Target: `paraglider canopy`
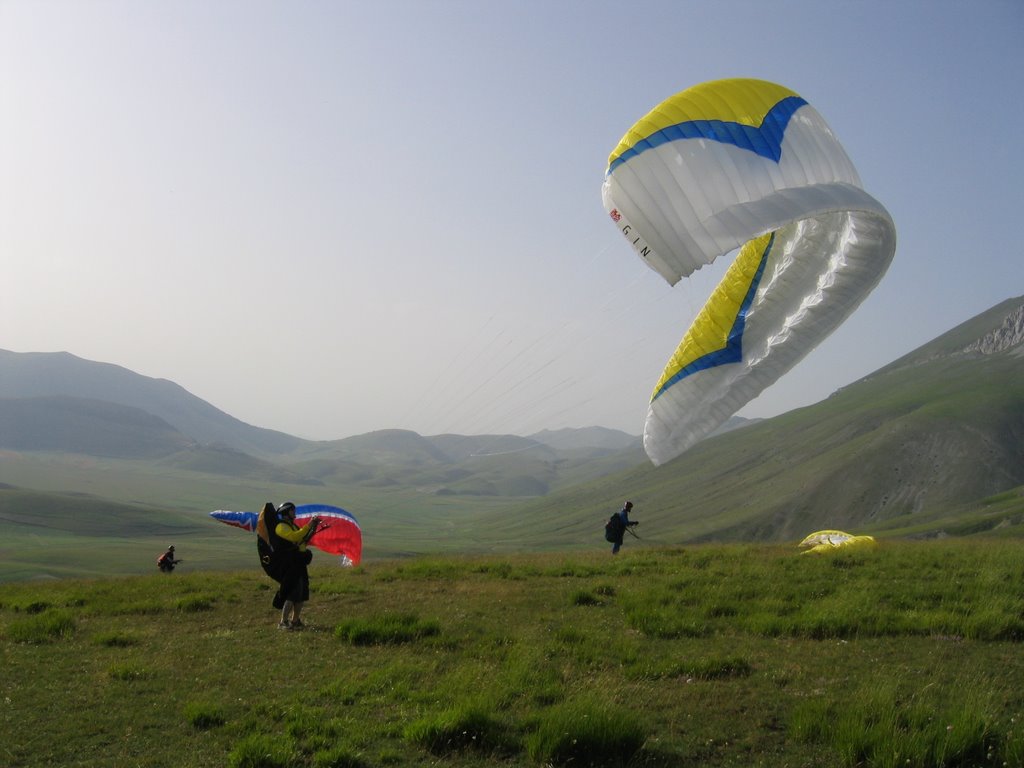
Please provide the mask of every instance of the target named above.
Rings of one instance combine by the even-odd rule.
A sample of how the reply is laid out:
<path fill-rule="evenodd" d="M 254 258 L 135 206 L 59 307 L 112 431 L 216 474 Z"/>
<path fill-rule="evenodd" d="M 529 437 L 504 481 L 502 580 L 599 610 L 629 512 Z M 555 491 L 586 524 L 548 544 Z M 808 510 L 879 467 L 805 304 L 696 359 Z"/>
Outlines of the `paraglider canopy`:
<path fill-rule="evenodd" d="M 833 551 L 840 548 L 857 546 L 872 545 L 876 543 L 874 537 L 867 535 L 853 535 L 839 530 L 822 530 L 808 535 L 798 544 L 802 548 L 809 548 L 803 554 Z"/>
<path fill-rule="evenodd" d="M 295 505 L 287 501 L 278 511 L 286 510 L 287 505 L 291 505 L 291 509 L 295 515 L 295 523 L 301 527 L 314 517 L 320 517 L 322 524 L 307 543 L 329 553 L 339 555 L 346 565 L 358 565 L 361 560 L 362 544 L 362 536 L 361 529 L 354 515 L 339 507 L 320 504 Z M 211 517 L 225 524 L 252 532 L 257 530 L 259 514 L 254 512 L 222 510 L 217 510 L 210 513 Z"/>
<path fill-rule="evenodd" d="M 653 392 L 644 429 L 644 448 L 655 465 L 672 460 L 704 437 L 789 370 L 845 320 L 879 282 L 895 252 L 895 227 L 887 209 L 864 190 L 855 168 L 826 122 L 806 100 L 786 87 L 756 79 L 730 79 L 700 84 L 666 99 L 630 128 L 610 155 L 602 190 L 605 209 L 639 257 L 671 285 L 724 255 L 740 251 L 673 354 Z"/>

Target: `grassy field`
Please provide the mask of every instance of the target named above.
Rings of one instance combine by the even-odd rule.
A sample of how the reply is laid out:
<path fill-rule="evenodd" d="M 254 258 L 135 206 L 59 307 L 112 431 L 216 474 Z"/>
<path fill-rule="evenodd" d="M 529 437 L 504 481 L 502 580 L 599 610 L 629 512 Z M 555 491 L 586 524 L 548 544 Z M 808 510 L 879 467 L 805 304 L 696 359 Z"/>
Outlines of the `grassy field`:
<path fill-rule="evenodd" d="M 508 556 L 424 556 L 342 569 L 316 562 L 306 630 L 278 631 L 269 580 L 256 570 L 5 584 L 1 599 L 0 764 L 14 768 L 34 766 L 456 766 L 1024 766 L 1024 565 L 1019 540 L 976 539 L 882 544 L 875 548 L 818 556 L 801 556 L 792 547 L 726 546 L 650 549 L 631 539 L 620 556 L 557 552 Z"/>

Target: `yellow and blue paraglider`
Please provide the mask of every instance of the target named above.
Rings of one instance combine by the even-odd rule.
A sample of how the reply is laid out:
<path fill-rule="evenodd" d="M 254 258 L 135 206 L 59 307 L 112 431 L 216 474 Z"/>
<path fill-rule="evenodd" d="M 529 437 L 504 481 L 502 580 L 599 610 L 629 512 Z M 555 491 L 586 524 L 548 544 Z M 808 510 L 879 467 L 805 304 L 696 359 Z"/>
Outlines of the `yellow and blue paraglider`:
<path fill-rule="evenodd" d="M 737 248 L 738 255 L 685 335 L 653 391 L 644 429 L 644 447 L 653 463 L 659 465 L 681 455 L 794 366 L 855 310 L 885 274 L 895 252 L 896 236 L 893 220 L 882 204 L 865 191 L 855 168 L 822 116 L 801 97 L 786 87 L 761 80 L 733 79 L 705 83 L 681 92 L 658 105 L 627 132 L 610 156 L 602 190 L 605 209 L 640 257 L 671 285 Z"/>

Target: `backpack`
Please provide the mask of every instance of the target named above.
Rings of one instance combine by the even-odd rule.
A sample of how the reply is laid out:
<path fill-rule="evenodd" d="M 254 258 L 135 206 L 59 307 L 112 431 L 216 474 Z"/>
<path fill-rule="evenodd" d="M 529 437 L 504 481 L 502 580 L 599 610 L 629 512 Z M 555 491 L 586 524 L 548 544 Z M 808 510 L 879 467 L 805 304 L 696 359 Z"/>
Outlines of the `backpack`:
<path fill-rule="evenodd" d="M 272 543 L 277 538 L 274 532 L 279 521 L 278 513 L 273 504 L 269 503 L 264 506 L 259 515 L 256 529 L 257 535 L 257 549 L 261 566 L 267 575 L 276 581 L 280 581 L 283 575 L 284 567 L 284 553 L 281 547 L 275 548 Z"/>
<path fill-rule="evenodd" d="M 605 540 L 613 543 L 621 539 L 626 527 L 621 515 L 618 513 L 614 513 L 610 517 L 608 521 L 605 525 Z"/>

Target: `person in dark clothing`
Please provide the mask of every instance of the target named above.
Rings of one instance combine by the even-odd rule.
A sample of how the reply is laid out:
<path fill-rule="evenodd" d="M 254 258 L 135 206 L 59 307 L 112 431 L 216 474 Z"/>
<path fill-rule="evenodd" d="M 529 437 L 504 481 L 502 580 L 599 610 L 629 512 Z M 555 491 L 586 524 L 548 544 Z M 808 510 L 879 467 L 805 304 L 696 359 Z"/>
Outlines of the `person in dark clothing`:
<path fill-rule="evenodd" d="M 320 523 L 320 519 L 315 517 L 300 528 L 295 521 L 295 505 L 291 502 L 286 502 L 277 510 L 279 519 L 273 530 L 275 542 L 274 547 L 281 559 L 280 582 L 281 619 L 278 626 L 282 629 L 297 629 L 302 628 L 301 614 L 304 604 L 309 598 L 309 583 L 308 566 L 312 559 L 312 554 L 305 545 L 315 532 Z"/>
<path fill-rule="evenodd" d="M 633 507 L 632 501 L 626 501 L 620 511 L 612 515 L 606 526 L 605 539 L 613 544 L 611 552 L 614 555 L 618 553 L 623 543 L 623 538 L 626 530 L 639 524 L 638 521 L 629 521 L 629 514 Z"/>

